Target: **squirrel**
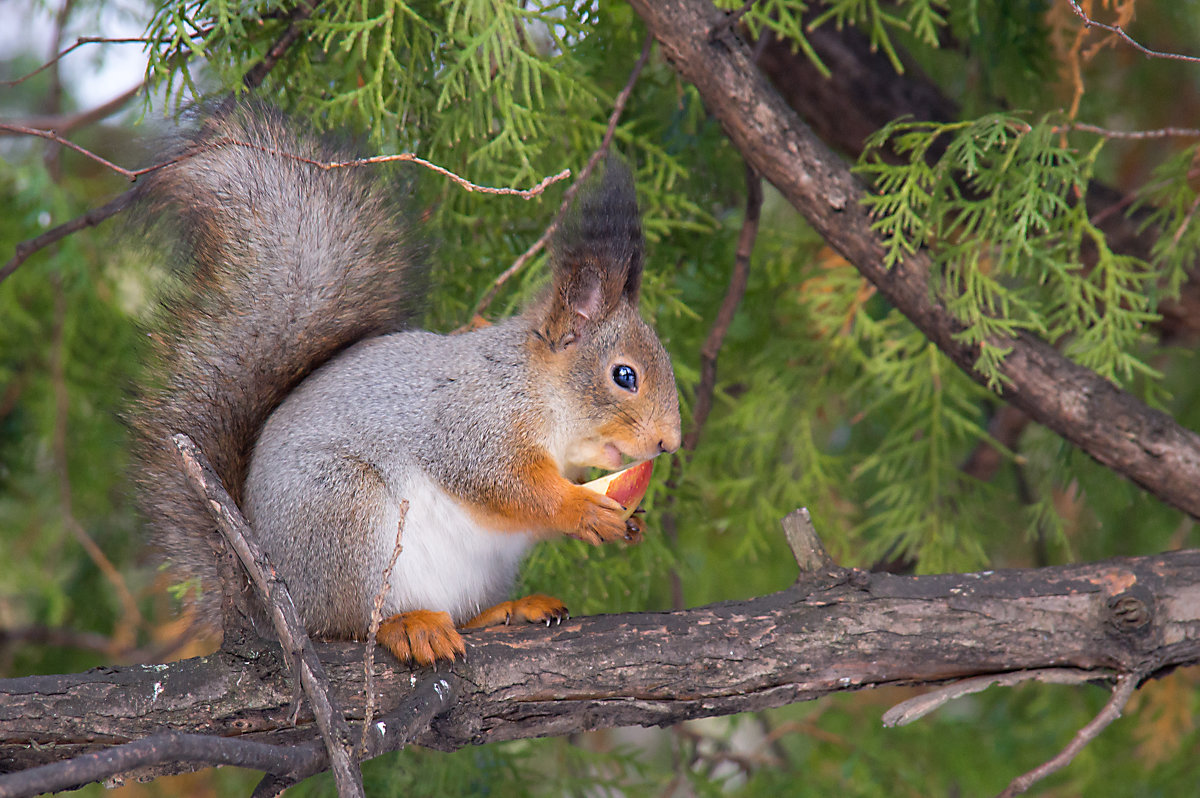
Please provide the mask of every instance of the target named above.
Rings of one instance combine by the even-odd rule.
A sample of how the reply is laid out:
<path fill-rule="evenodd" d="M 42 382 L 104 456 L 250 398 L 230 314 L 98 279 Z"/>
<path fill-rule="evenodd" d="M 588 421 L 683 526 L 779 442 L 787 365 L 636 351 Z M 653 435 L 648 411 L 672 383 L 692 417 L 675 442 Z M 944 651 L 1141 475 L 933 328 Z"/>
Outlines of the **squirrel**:
<path fill-rule="evenodd" d="M 343 161 L 347 153 L 298 127 L 278 111 L 243 104 L 207 119 L 179 146 L 181 157 L 155 174 L 144 188 L 151 215 L 164 217 L 191 265 L 191 277 L 163 304 L 168 327 L 152 335 L 160 382 L 144 390 L 134 417 L 141 502 L 157 543 L 174 566 L 202 581 L 201 613 L 213 620 L 219 592 L 214 557 L 206 538 L 216 525 L 179 470 L 170 435 L 185 431 L 209 458 L 286 585 L 311 636 L 363 640 L 396 542 L 402 499 L 409 503 L 377 641 L 402 660 L 425 665 L 466 655 L 460 629 L 524 620 L 549 623 L 569 616 L 563 601 L 542 594 L 506 601 L 523 557 L 535 542 L 563 534 L 594 544 L 624 539 L 631 533 L 618 502 L 575 483 L 589 466 L 610 469 L 678 449 L 681 439 L 678 400 L 671 362 L 659 339 L 637 312 L 645 249 L 632 178 L 625 165 L 610 157 L 600 178 L 591 180 L 551 243 L 552 286 L 518 316 L 468 332 L 446 336 L 410 328 L 421 297 L 421 250 L 389 183 L 365 168 L 321 169 L 302 161 Z"/>

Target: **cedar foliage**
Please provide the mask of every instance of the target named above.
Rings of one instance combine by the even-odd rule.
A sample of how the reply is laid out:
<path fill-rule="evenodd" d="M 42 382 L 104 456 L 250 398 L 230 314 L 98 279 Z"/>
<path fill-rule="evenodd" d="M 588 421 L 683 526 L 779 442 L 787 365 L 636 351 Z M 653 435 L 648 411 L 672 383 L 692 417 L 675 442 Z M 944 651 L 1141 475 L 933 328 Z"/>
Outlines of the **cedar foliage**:
<path fill-rule="evenodd" d="M 1193 523 L 1036 427 L 1002 444 L 987 431 L 1002 402 L 963 374 L 769 192 L 745 298 L 722 349 L 715 405 L 694 452 L 660 468 L 647 502 L 650 529 L 641 547 L 592 549 L 569 540 L 539 547 L 522 576 L 527 586 L 562 596 L 577 614 L 671 607 L 671 574 L 679 575 L 686 604 L 757 595 L 787 586 L 795 574 L 776 521 L 795 506 L 808 506 L 833 556 L 846 565 L 896 564 L 926 572 L 1043 564 L 1197 545 Z M 901 72 L 927 75 L 965 111 L 951 123 L 896 119 L 873 135 L 857 165 L 891 263 L 922 247 L 934 257 L 937 291 L 981 348 L 977 368 L 999 389 L 1005 337 L 1027 329 L 1196 430 L 1200 425 L 1200 381 L 1188 338 L 1164 347 L 1161 305 L 1193 280 L 1200 249 L 1195 136 L 1130 141 L 1072 127 L 1075 122 L 1129 130 L 1191 123 L 1200 97 L 1195 64 L 1145 59 L 1107 33 L 1085 30 L 1065 1 L 833 0 L 824 4 L 761 0 L 742 19 L 749 36 L 774 34 L 818 62 L 806 35 L 818 26 L 855 26 Z M 115 223 L 72 236 L 32 258 L 0 288 L 0 618 L 2 628 L 58 627 L 101 635 L 107 649 L 0 644 L 4 675 L 74 670 L 118 659 L 177 630 L 175 598 L 145 557 L 122 468 L 127 437 L 118 419 L 140 364 L 137 327 L 163 274 L 160 253 L 137 244 L 142 231 Z M 617 2 L 391 2 L 323 2 L 257 93 L 321 127 L 360 136 L 372 152 L 411 151 L 483 185 L 526 187 L 567 167 L 578 173 L 603 136 L 609 112 L 641 49 L 645 33 L 631 9 Z M 496 794 L 989 794 L 1060 746 L 1104 703 L 1099 691 L 1033 686 L 966 699 L 905 730 L 880 730 L 877 716 L 897 695 L 854 695 L 650 735 L 597 734 L 580 740 L 526 741 L 446 754 L 413 750 L 366 766 L 368 788 L 415 795 Z M 725 290 L 744 209 L 743 164 L 689 87 L 656 52 L 634 88 L 614 142 L 634 167 L 650 245 L 643 302 L 674 358 L 687 429 L 699 374 L 699 351 Z M 230 91 L 287 27 L 293 3 L 155 2 L 144 21 L 152 102 L 73 138 L 125 166 L 143 157 L 124 131 L 159 125 L 194 99 Z M 464 323 L 490 283 L 541 234 L 559 206 L 565 183 L 530 201 L 474 194 L 413 167 L 413 214 L 423 219 L 436 264 L 426 325 L 445 332 Z M 1053 794 L 1186 794 L 1196 781 L 1195 674 L 1182 673 L 1142 689 L 1139 705 L 1050 782 Z M 120 179 L 73 153 L 48 154 L 44 141 L 2 141 L 0 239 L 4 251 L 122 191 Z M 1186 3 L 1082 2 L 1092 16 L 1126 25 L 1154 48 L 1194 52 L 1200 21 Z M 1081 200 L 1093 180 L 1114 185 L 1125 199 L 1109 213 L 1132 213 L 1155 242 L 1143 257 L 1119 250 Z M 510 314 L 545 282 L 543 254 L 501 290 L 488 315 Z M 0 92 L 7 117 L 42 111 L 55 70 Z M 70 5 L 71 36 L 91 34 L 111 5 L 97 1 Z M 117 564 L 132 605 L 77 542 L 80 528 Z M 972 451 L 992 445 L 1003 463 L 984 480 L 962 470 Z M 0 66 L 13 77 L 42 64 L 45 53 L 9 52 Z M 63 111 L 91 102 L 66 83 Z M 316 778 L 303 791 L 328 795 L 332 782 Z M 674 517 L 678 540 L 660 532 L 665 515 Z"/>

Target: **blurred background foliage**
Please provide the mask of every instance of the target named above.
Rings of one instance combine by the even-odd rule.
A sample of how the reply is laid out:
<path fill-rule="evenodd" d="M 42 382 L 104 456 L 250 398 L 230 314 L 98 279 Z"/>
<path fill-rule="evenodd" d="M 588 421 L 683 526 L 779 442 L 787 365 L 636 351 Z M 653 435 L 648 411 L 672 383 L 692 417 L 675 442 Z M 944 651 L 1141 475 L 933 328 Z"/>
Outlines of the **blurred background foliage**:
<path fill-rule="evenodd" d="M 713 407 L 694 450 L 659 466 L 641 547 L 592 549 L 568 540 L 538 548 L 522 576 L 527 586 L 562 596 L 577 614 L 689 606 L 781 590 L 796 576 L 777 520 L 804 505 L 841 564 L 919 572 L 1042 565 L 1196 546 L 1194 523 L 1034 425 L 1005 433 L 1002 401 L 961 374 L 768 188 L 745 297 L 722 347 Z M 960 109 L 958 120 L 896 120 L 873 138 L 858 164 L 894 258 L 921 245 L 935 255 L 941 294 L 975 337 L 1029 328 L 1196 430 L 1200 426 L 1200 373 L 1194 357 L 1200 305 L 1190 293 L 1200 249 L 1196 136 L 1123 139 L 1072 125 L 1129 131 L 1195 124 L 1200 117 L 1200 71 L 1194 63 L 1148 58 L 1103 31 L 1086 30 L 1066 0 L 759 1 L 742 20 L 748 36 L 779 36 L 832 77 L 808 38 L 819 27 L 858 30 L 904 79 L 929 81 Z M 123 415 L 139 375 L 143 329 L 165 262 L 136 222 L 118 217 L 37 252 L 0 286 L 0 677 L 74 671 L 97 665 L 182 657 L 210 649 L 145 546 L 131 503 Z M 484 185 L 527 187 L 567 167 L 578 173 L 596 147 L 646 39 L 631 8 L 609 0 L 575 2 L 330 0 L 296 23 L 302 32 L 256 92 L 301 118 L 361 140 L 366 153 L 411 151 Z M 689 723 L 666 731 L 626 730 L 487 746 L 450 755 L 414 750 L 368 764 L 368 789 L 411 795 L 976 795 L 993 793 L 1064 745 L 1106 700 L 1102 691 L 1033 685 L 966 698 L 907 728 L 882 730 L 879 714 L 908 693 L 899 689 L 840 696 L 752 716 Z M 45 120 L 86 148 L 128 168 L 153 162 L 153 142 L 194 99 L 230 92 L 291 23 L 298 6 L 286 1 L 8 0 L 5 16 L 28 24 L 0 41 L 0 79 L 28 75 L 82 35 L 141 40 L 86 44 L 25 81 L 0 85 L 0 113 L 6 121 Z M 628 99 L 614 145 L 634 165 L 651 250 L 643 302 L 674 358 L 687 430 L 691 428 L 702 346 L 725 293 L 745 210 L 744 164 L 697 98 L 655 49 Z M 435 264 L 426 325 L 445 332 L 468 322 L 488 287 L 544 230 L 561 203 L 565 182 L 533 200 L 475 195 L 415 166 L 405 171 Z M 1189 669 L 1145 686 L 1123 719 L 1039 789 L 1046 795 L 1170 796 L 1192 794 L 1200 774 L 1197 673 Z M 34 137 L 0 137 L 0 253 L 106 202 L 126 188 L 121 177 L 90 159 Z M 1200 2 L 1093 0 L 1080 6 L 1161 51 L 1200 53 Z M 1114 190 L 1107 215 L 1136 212 L 1153 242 L 1136 255 L 1122 251 L 1079 200 L 1096 181 Z M 128 787 L 129 794 L 248 795 L 254 777 L 225 770 Z M 502 286 L 485 317 L 514 311 L 545 282 L 544 254 Z M 999 384 L 1003 347 L 988 347 L 978 365 Z M 85 114 L 145 79 L 142 89 L 95 119 Z M 332 795 L 332 781 L 318 777 L 296 792 Z"/>

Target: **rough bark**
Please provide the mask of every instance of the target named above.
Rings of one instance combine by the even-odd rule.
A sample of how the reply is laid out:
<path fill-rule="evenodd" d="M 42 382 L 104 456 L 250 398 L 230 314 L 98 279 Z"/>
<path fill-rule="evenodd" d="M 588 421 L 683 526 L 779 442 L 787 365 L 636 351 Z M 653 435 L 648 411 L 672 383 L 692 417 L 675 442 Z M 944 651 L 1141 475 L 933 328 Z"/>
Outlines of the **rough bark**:
<path fill-rule="evenodd" d="M 977 350 L 955 339 L 962 327 L 930 291 L 928 257 L 920 251 L 890 269 L 884 267 L 882 243 L 870 227 L 871 219 L 860 201 L 865 191 L 844 163 L 802 122 L 756 67 L 749 51 L 719 11 L 701 0 L 630 0 L 662 46 L 664 53 L 684 78 L 694 84 L 705 103 L 749 164 L 781 192 L 833 248 L 849 261 L 949 357 L 975 379 L 983 380 L 973 367 Z M 1002 369 L 1007 383 L 1001 396 L 1102 463 L 1174 506 L 1200 519 L 1200 437 L 1086 368 L 1069 361 L 1047 343 L 1029 334 L 996 342 L 1011 349 Z"/>
<path fill-rule="evenodd" d="M 747 601 L 726 602 L 688 611 L 575 618 L 559 627 L 499 628 L 468 633 L 468 660 L 443 671 L 460 693 L 452 709 L 416 740 L 442 750 L 491 741 L 565 734 L 613 726 L 673 724 L 686 719 L 774 707 L 835 692 L 878 686 L 923 684 L 992 673 L 1055 667 L 1094 670 L 1098 679 L 1117 673 L 1152 673 L 1200 661 L 1200 551 L 1065 567 L 914 577 L 831 568 L 805 576 L 791 589 Z M 306 706 L 294 727 L 289 720 L 294 693 L 276 649 L 266 645 L 237 654 L 223 652 L 167 665 L 102 668 L 81 674 L 0 680 L 0 772 L 21 769 L 162 732 L 187 731 L 278 744 L 317 740 L 318 732 Z M 330 644 L 318 647 L 338 701 L 352 720 L 362 717 L 362 645 Z M 409 670 L 382 656 L 376 666 L 377 708 L 384 715 L 402 704 L 417 682 Z"/>

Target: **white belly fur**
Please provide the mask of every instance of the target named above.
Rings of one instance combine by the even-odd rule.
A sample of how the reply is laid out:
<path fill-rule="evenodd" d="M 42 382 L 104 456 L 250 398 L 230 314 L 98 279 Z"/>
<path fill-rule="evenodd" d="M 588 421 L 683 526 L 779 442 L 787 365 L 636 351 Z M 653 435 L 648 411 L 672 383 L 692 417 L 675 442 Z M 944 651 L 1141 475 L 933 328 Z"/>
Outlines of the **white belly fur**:
<path fill-rule="evenodd" d="M 410 502 L 401 541 L 402 549 L 392 573 L 384 615 L 419 609 L 447 611 L 459 623 L 468 620 L 481 610 L 508 598 L 521 561 L 533 543 L 532 535 L 518 532 L 495 532 L 480 527 L 461 506 L 423 475 L 414 474 L 397 500 L 404 497 Z M 381 529 L 379 545 L 390 554 L 394 548 L 396 528 L 393 522 Z"/>

